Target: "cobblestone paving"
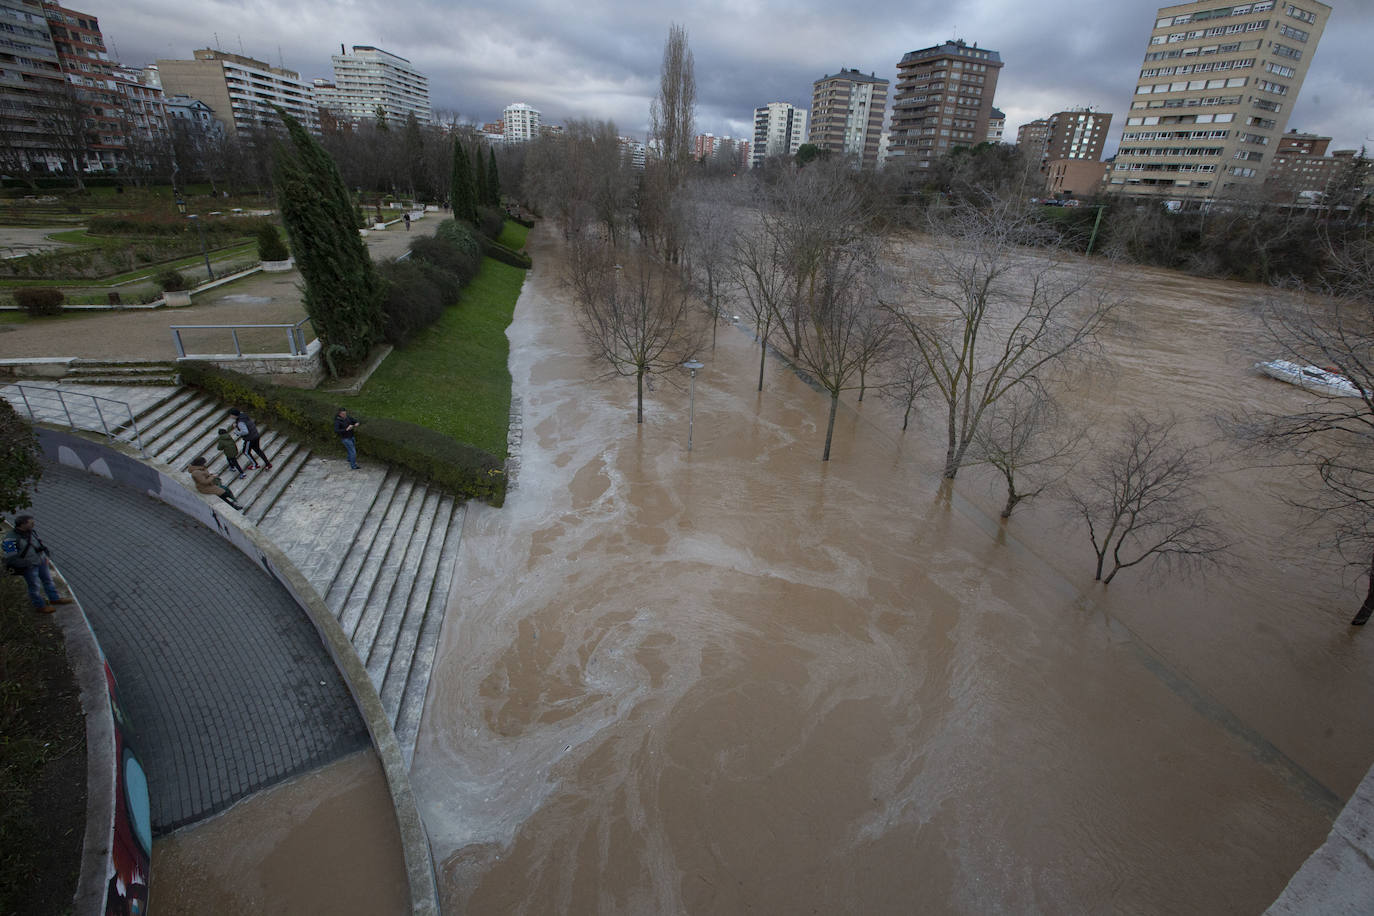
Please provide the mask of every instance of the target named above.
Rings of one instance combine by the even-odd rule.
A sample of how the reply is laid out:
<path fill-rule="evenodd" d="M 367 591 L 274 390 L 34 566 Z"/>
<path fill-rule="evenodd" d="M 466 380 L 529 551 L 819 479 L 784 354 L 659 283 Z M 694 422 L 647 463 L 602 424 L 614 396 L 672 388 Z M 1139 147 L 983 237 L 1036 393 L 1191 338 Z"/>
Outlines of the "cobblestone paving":
<path fill-rule="evenodd" d="M 254 792 L 368 746 L 367 731 L 344 684 L 307 617 L 278 583 L 211 531 L 151 497 L 92 475 L 48 464 L 30 509 L 58 566 L 75 590 L 117 677 L 124 710 L 135 726 L 138 753 L 149 775 L 154 831 L 160 834 L 207 817 Z"/>

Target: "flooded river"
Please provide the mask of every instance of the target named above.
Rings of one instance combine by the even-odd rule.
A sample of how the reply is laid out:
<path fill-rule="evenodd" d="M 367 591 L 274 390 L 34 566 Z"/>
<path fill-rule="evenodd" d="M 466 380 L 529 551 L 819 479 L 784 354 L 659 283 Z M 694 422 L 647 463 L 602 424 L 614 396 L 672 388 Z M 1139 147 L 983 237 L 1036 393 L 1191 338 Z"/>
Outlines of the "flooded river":
<path fill-rule="evenodd" d="M 840 410 L 832 462 L 820 463 L 827 401 L 776 364 L 755 393 L 756 352 L 747 330 L 725 327 L 696 382 L 694 451 L 686 452 L 688 391 L 657 382 L 636 428 L 633 380 L 605 381 L 583 356 L 570 305 L 557 283 L 559 249 L 542 228 L 531 235 L 535 265 L 511 325 L 513 379 L 524 417 L 520 477 L 503 510 L 471 510 L 412 775 L 435 852 L 446 913 L 555 913 L 1260 912 L 1280 892 L 1374 759 L 1372 639 L 1345 626 L 1359 602 L 1354 581 L 1327 564 L 1278 497 L 1303 486 L 1302 473 L 1223 464 L 1206 487 L 1234 543 L 1231 568 L 1200 582 L 1166 582 L 1152 589 L 1128 570 L 1108 590 L 1094 583 L 1088 538 L 1051 500 L 1022 507 L 1003 530 L 996 521 L 1002 493 L 985 473 L 962 471 L 951 495 L 940 493 L 940 418 L 929 412 L 902 436 L 899 415 L 873 397 Z M 1301 400 L 1300 392 L 1254 374 L 1247 287 L 1137 271 L 1129 323 L 1112 340 L 1112 365 L 1076 396 L 1105 439 L 1126 409 L 1172 407 L 1193 437 L 1216 439 L 1212 415 L 1231 407 Z"/>

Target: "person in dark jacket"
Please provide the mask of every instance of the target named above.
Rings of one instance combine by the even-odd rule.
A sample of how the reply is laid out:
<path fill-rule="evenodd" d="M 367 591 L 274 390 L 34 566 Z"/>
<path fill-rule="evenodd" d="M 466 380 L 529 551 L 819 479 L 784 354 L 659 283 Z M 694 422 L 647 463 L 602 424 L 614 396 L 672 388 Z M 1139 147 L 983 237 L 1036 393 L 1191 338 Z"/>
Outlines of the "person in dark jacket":
<path fill-rule="evenodd" d="M 239 479 L 244 479 L 246 475 L 238 463 L 239 447 L 227 428 L 220 428 L 218 432 L 218 436 L 215 444 L 224 455 L 227 462 L 227 466 L 237 474 Z"/>
<path fill-rule="evenodd" d="M 334 430 L 341 440 L 345 448 L 350 468 L 359 469 L 357 462 L 355 435 L 354 431 L 360 422 L 347 413 L 346 408 L 340 407 L 334 419 Z"/>
<path fill-rule="evenodd" d="M 239 434 L 243 444 L 242 453 L 249 461 L 248 470 L 256 470 L 258 466 L 254 457 L 254 451 L 261 458 L 266 470 L 272 470 L 272 464 L 261 448 L 260 443 L 261 434 L 252 418 L 237 408 L 231 408 L 228 413 L 234 420 L 235 427 Z"/>
<path fill-rule="evenodd" d="M 6 566 L 25 578 L 31 602 L 35 610 L 41 613 L 54 613 L 56 605 L 73 604 L 73 598 L 60 596 L 52 577 L 49 560 L 49 551 L 36 533 L 34 516 L 22 514 L 16 518 L 13 529 L 5 533 L 0 540 Z"/>

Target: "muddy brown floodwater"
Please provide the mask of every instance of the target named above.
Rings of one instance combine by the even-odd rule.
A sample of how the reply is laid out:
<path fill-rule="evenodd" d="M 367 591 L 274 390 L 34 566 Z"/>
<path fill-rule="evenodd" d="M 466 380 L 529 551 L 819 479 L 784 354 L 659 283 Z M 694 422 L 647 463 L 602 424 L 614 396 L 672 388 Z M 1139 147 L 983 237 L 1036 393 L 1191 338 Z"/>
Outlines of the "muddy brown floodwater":
<path fill-rule="evenodd" d="M 686 452 L 688 392 L 658 381 L 636 429 L 632 381 L 603 381 L 585 359 L 558 276 L 561 249 L 542 228 L 531 235 L 535 264 L 510 327 L 512 375 L 523 413 L 522 470 L 504 509 L 471 509 L 412 775 L 439 865 L 446 913 L 555 913 L 1260 912 L 1319 843 L 1374 756 L 1373 637 L 1345 625 L 1358 602 L 1353 581 L 1328 565 L 1279 498 L 1305 485 L 1300 471 L 1225 468 L 1207 486 L 1233 540 L 1232 568 L 1201 582 L 1167 582 L 1151 590 L 1129 571 L 1106 589 L 1093 583 L 1090 544 L 1051 501 L 1026 506 L 999 532 L 1000 491 L 987 475 L 963 471 L 950 498 L 940 496 L 938 418 L 929 413 L 903 437 L 898 416 L 875 399 L 843 406 L 831 463 L 820 463 L 826 399 L 771 363 L 763 394 L 754 392 L 755 351 L 747 330 L 725 327 L 697 379 L 694 452 Z M 1113 373 L 1099 372 L 1077 394 L 1104 437 L 1127 408 L 1172 408 L 1199 441 L 1218 439 L 1210 417 L 1226 407 L 1301 402 L 1302 392 L 1255 375 L 1249 287 L 1137 270 L 1129 323 L 1112 340 Z"/>

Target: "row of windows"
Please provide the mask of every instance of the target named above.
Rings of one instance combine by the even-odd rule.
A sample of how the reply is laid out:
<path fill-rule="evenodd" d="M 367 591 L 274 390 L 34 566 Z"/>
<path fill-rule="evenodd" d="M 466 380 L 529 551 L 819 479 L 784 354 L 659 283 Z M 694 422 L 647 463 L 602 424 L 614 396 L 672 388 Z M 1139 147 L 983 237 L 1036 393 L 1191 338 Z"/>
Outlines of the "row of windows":
<path fill-rule="evenodd" d="M 1263 129 L 1272 129 L 1277 125 L 1275 120 L 1252 116 L 1247 121 L 1247 126 L 1257 127 Z"/>
<path fill-rule="evenodd" d="M 1223 79 L 1184 81 L 1179 81 L 1167 83 L 1139 85 L 1136 91 L 1137 95 L 1207 89 L 1244 87 L 1247 83 L 1247 78 L 1242 77 Z"/>
<path fill-rule="evenodd" d="M 1255 151 L 1246 151 L 1242 150 L 1234 154 L 1233 159 L 1247 161 L 1262 161 L 1263 157 L 1263 153 Z"/>
<path fill-rule="evenodd" d="M 1274 4 L 1273 0 L 1227 7 L 1196 13 L 1162 18 L 1157 21 L 1155 28 L 1165 28 L 1174 25 L 1181 25 L 1193 22 L 1268 11 L 1273 9 Z"/>
<path fill-rule="evenodd" d="M 1266 19 L 1220 27 L 1184 32 L 1171 33 L 1166 36 L 1156 36 L 1151 39 L 1151 45 L 1171 43 L 1257 31 L 1267 30 L 1271 22 Z"/>
<path fill-rule="evenodd" d="M 1295 70 L 1289 67 L 1280 65 L 1272 62 L 1266 62 L 1265 69 L 1269 72 L 1282 77 L 1291 78 L 1295 76 Z"/>
<path fill-rule="evenodd" d="M 1285 13 L 1289 16 L 1314 25 L 1316 21 L 1316 14 L 1291 4 L 1285 5 Z"/>
<path fill-rule="evenodd" d="M 1271 82 L 1265 80 L 1257 79 L 1255 84 L 1257 89 L 1268 92 L 1280 95 L 1285 95 L 1288 91 L 1288 86 Z"/>
<path fill-rule="evenodd" d="M 1240 167 L 1233 167 L 1229 170 L 1231 174 L 1238 177 L 1253 177 L 1257 174 L 1256 169 Z"/>
<path fill-rule="evenodd" d="M 1133 162 L 1125 163 L 1119 161 L 1116 165 L 1116 171 L 1168 171 L 1213 173 L 1218 167 L 1214 164 L 1185 163 L 1167 164 L 1158 164 Z"/>
<path fill-rule="evenodd" d="M 1295 60 L 1300 60 L 1302 56 L 1302 52 L 1298 49 L 1287 46 L 1276 42 L 1272 47 L 1273 53 L 1277 56 L 1283 57 Z"/>
<path fill-rule="evenodd" d="M 1302 42 L 1307 42 L 1310 36 L 1306 31 L 1280 23 L 1277 27 L 1277 32 L 1281 35 Z"/>
<path fill-rule="evenodd" d="M 1239 138 L 1242 142 L 1260 145 L 1267 145 L 1269 141 L 1269 137 L 1250 133 L 1240 133 Z"/>
<path fill-rule="evenodd" d="M 1122 137 L 1122 141 L 1141 140 L 1172 140 L 1199 139 L 1226 139 L 1231 134 L 1229 130 L 1166 131 L 1147 131 L 1125 132 Z"/>
<path fill-rule="evenodd" d="M 1139 101 L 1133 102 L 1132 109 L 1153 108 L 1206 107 L 1239 104 L 1242 99 L 1241 95 L 1229 96 L 1162 100 Z M 1202 120 L 1205 116 L 1198 115 L 1198 120 Z M 1220 120 L 1222 116 L 1218 115 L 1216 119 Z M 1148 118 L 1145 123 L 1150 123 Z M 1231 119 L 1227 115 L 1226 120 Z"/>
<path fill-rule="evenodd" d="M 1257 39 L 1252 41 L 1242 42 L 1234 42 L 1223 44 L 1154 52 L 1147 54 L 1145 58 L 1146 62 L 1195 56 L 1207 56 L 1220 53 L 1232 53 L 1240 51 L 1257 49 L 1261 42 Z"/>
<path fill-rule="evenodd" d="M 1252 102 L 1253 107 L 1263 110 L 1273 112 L 1282 112 L 1282 103 L 1264 99 L 1254 98 Z"/>
<path fill-rule="evenodd" d="M 1141 78 L 1190 74 L 1196 72 L 1205 72 L 1222 71 L 1230 69 L 1252 67 L 1257 61 L 1253 58 L 1208 62 L 1142 70 L 1140 74 Z"/>
<path fill-rule="evenodd" d="M 1183 156 L 1190 157 L 1220 157 L 1225 150 L 1221 147 L 1120 147 L 1119 156 L 1154 157 Z"/>

